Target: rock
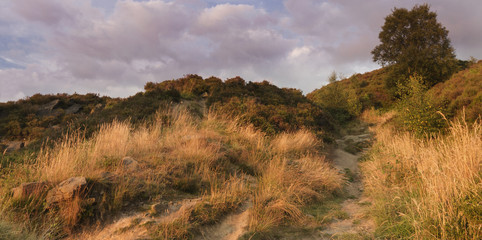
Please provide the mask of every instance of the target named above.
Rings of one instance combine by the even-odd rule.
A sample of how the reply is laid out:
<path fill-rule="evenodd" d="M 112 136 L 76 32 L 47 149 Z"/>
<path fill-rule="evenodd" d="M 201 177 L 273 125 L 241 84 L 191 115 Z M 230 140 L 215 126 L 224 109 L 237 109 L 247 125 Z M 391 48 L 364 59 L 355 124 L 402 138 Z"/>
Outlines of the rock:
<path fill-rule="evenodd" d="M 47 187 L 47 183 L 45 182 L 31 182 L 27 183 L 23 183 L 19 186 L 15 188 L 12 189 L 14 199 L 21 199 L 30 197 L 31 195 L 38 194 L 42 193 Z"/>
<path fill-rule="evenodd" d="M 78 194 L 83 193 L 87 184 L 85 177 L 72 177 L 62 182 L 56 187 L 48 192 L 46 200 L 47 202 L 47 206 L 63 201 L 67 201 L 72 199 Z"/>
<path fill-rule="evenodd" d="M 48 103 L 41 106 L 43 109 L 47 110 L 52 111 L 53 109 L 60 101 L 61 100 L 58 99 L 54 100 Z"/>
<path fill-rule="evenodd" d="M 82 107 L 83 106 L 79 104 L 75 104 L 69 107 L 65 110 L 65 114 L 74 114 L 78 112 Z"/>
<path fill-rule="evenodd" d="M 10 142 L 7 146 L 6 150 L 4 150 L 8 153 L 11 152 L 16 151 L 24 147 L 25 145 L 25 143 L 20 141 L 12 141 L 14 142 Z"/>
<path fill-rule="evenodd" d="M 138 168 L 138 162 L 131 157 L 124 157 L 121 161 L 121 165 L 122 169 L 130 172 L 132 171 L 136 171 Z"/>
<path fill-rule="evenodd" d="M 168 208 L 169 207 L 168 204 L 164 203 L 158 203 L 151 205 L 150 212 L 151 215 L 155 215 L 164 213 Z"/>
<path fill-rule="evenodd" d="M 53 108 L 54 110 L 55 106 L 57 106 L 60 101 L 61 100 L 57 99 L 45 104 L 40 106 L 40 108 L 38 112 L 39 115 L 46 115 L 52 112 Z"/>

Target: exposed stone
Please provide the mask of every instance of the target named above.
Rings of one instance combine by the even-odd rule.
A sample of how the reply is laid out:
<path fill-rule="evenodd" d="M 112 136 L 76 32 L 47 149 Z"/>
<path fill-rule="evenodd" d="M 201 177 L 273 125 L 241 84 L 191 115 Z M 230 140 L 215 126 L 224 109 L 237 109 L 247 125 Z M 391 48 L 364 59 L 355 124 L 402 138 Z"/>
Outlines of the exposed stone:
<path fill-rule="evenodd" d="M 53 189 L 48 192 L 46 200 L 47 202 L 47 206 L 63 201 L 71 200 L 77 194 L 82 193 L 87 185 L 87 181 L 86 181 L 85 177 L 72 177 L 60 183 L 57 187 Z"/>
<path fill-rule="evenodd" d="M 30 182 L 28 183 L 23 183 L 19 186 L 15 188 L 12 189 L 14 199 L 18 199 L 27 198 L 35 194 L 41 194 L 47 187 L 47 183 L 45 182 Z"/>
<path fill-rule="evenodd" d="M 60 101 L 61 100 L 57 99 L 45 104 L 40 106 L 40 108 L 38 112 L 39 115 L 46 115 L 52 112 L 53 108 L 54 110 L 55 106 L 57 106 Z"/>
<path fill-rule="evenodd" d="M 54 100 L 44 105 L 42 105 L 42 108 L 47 110 L 51 110 L 49 111 L 53 110 L 53 109 L 60 101 L 61 100 L 58 99 Z"/>
<path fill-rule="evenodd" d="M 155 215 L 160 214 L 165 212 L 168 208 L 169 207 L 167 203 L 157 203 L 152 205 L 151 205 L 150 209 L 150 213 L 151 215 Z"/>
<path fill-rule="evenodd" d="M 24 147 L 25 145 L 25 143 L 20 141 L 12 141 L 14 142 L 10 142 L 7 146 L 6 151 L 7 153 L 11 152 L 16 151 Z"/>
<path fill-rule="evenodd" d="M 129 171 L 136 171 L 138 168 L 138 162 L 131 157 L 127 157 L 129 156 L 125 157 L 121 160 L 121 166 L 124 170 Z"/>
<path fill-rule="evenodd" d="M 65 114 L 74 114 L 78 112 L 82 107 L 83 106 L 79 104 L 75 104 L 69 107 L 65 110 Z"/>

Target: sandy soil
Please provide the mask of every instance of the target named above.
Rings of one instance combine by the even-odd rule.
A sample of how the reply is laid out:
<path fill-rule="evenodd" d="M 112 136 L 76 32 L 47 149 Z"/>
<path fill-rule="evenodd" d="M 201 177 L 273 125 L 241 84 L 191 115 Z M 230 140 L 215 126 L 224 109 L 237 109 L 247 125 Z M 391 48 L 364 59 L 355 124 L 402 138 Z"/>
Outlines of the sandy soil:
<path fill-rule="evenodd" d="M 352 236 L 357 236 L 361 238 L 365 237 L 370 238 L 373 234 L 375 227 L 375 222 L 366 215 L 367 210 L 366 206 L 371 204 L 371 200 L 363 195 L 363 185 L 359 177 L 360 173 L 358 165 L 358 160 L 361 156 L 361 153 L 353 154 L 347 152 L 343 150 L 346 146 L 347 139 L 354 143 L 365 141 L 369 141 L 371 137 L 369 134 L 362 134 L 358 135 L 348 135 L 341 139 L 337 140 L 338 146 L 332 153 L 330 157 L 333 161 L 335 167 L 341 171 L 346 172 L 348 168 L 353 177 L 353 181 L 347 181 L 345 188 L 347 195 L 343 202 L 341 204 L 341 210 L 349 216 L 344 219 L 339 219 L 332 222 L 322 231 L 322 235 L 327 239 L 340 238 Z"/>

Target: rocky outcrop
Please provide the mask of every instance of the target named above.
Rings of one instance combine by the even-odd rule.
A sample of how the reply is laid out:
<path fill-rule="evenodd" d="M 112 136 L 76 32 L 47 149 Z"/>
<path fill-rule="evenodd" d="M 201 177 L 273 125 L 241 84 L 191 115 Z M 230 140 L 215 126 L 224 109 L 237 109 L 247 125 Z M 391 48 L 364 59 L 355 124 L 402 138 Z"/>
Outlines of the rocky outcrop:
<path fill-rule="evenodd" d="M 39 195 L 43 193 L 47 188 L 48 186 L 47 182 L 31 182 L 27 183 L 23 183 L 19 186 L 15 188 L 12 189 L 13 197 L 13 199 L 24 199 L 34 195 Z"/>
<path fill-rule="evenodd" d="M 20 141 L 15 141 L 8 143 L 8 144 L 5 151 L 7 152 L 5 153 L 13 152 L 18 150 L 24 147 L 25 145 L 25 143 Z"/>
<path fill-rule="evenodd" d="M 85 177 L 72 177 L 62 182 L 56 187 L 48 192 L 46 199 L 47 206 L 58 203 L 63 201 L 67 201 L 73 199 L 76 195 L 82 194 L 86 192 L 87 181 L 86 181 Z"/>
<path fill-rule="evenodd" d="M 66 109 L 65 110 L 65 114 L 74 114 L 78 112 L 82 107 L 83 106 L 79 104 L 75 104 L 71 106 Z"/>
<path fill-rule="evenodd" d="M 129 156 L 125 157 L 121 160 L 121 168 L 125 171 L 131 172 L 136 171 L 137 171 L 139 166 L 138 162 L 131 157 L 127 157 Z"/>
<path fill-rule="evenodd" d="M 41 115 L 48 115 L 52 113 L 54 108 L 59 104 L 60 100 L 58 99 L 57 99 L 45 104 L 40 106 L 39 111 L 38 109 L 38 114 Z"/>
<path fill-rule="evenodd" d="M 150 214 L 152 215 L 156 215 L 161 214 L 167 211 L 169 207 L 168 203 L 160 202 L 161 203 L 156 203 L 152 205 L 151 204 L 150 210 Z"/>

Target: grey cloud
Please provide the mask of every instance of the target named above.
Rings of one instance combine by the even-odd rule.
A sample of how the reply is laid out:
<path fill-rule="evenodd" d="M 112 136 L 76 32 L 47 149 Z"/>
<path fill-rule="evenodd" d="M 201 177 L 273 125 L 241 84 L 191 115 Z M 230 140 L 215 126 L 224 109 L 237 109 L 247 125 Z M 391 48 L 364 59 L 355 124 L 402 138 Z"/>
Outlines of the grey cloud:
<path fill-rule="evenodd" d="M 42 23 L 48 25 L 55 25 L 59 24 L 63 22 L 73 22 L 75 14 L 78 11 L 72 8 L 68 9 L 68 5 L 61 1 L 49 1 L 27 0 L 14 0 L 13 3 L 13 10 L 26 19 L 32 21 Z"/>
<path fill-rule="evenodd" d="M 127 1 L 118 3 L 112 16 L 107 19 L 98 19 L 90 23 L 86 28 L 82 28 L 78 34 L 71 34 L 61 35 L 54 39 L 55 43 L 62 48 L 61 51 L 68 54 L 82 54 L 94 58 L 104 60 L 122 60 L 127 62 L 137 58 L 156 59 L 161 55 L 175 55 L 170 50 L 171 44 L 180 38 L 191 20 L 190 14 L 180 6 L 172 3 L 155 2 L 140 3 Z"/>
<path fill-rule="evenodd" d="M 373 0 L 360 2 L 355 0 L 288 0 L 284 1 L 172 0 L 135 1 L 131 0 L 103 0 L 92 5 L 94 0 L 0 0 L 0 56 L 22 65 L 24 69 L 6 68 L 5 60 L 0 75 L 0 102 L 36 93 L 75 92 L 98 92 L 115 96 L 126 96 L 140 90 L 146 81 L 158 81 L 180 77 L 185 74 L 194 73 L 208 77 L 212 75 L 224 78 L 239 76 L 252 81 L 268 80 L 280 86 L 300 88 L 306 93 L 325 84 L 328 76 L 333 69 L 348 76 L 357 71 L 368 71 L 378 67 L 371 60 L 370 50 L 378 44 L 378 34 L 386 16 L 395 7 L 411 7 L 420 1 L 397 1 Z M 442 24 L 449 29 L 451 39 L 459 57 L 482 57 L 482 32 L 478 30 L 482 21 L 482 4 L 477 0 L 468 0 L 456 3 L 449 0 L 430 1 L 433 10 L 437 11 Z"/>

